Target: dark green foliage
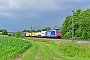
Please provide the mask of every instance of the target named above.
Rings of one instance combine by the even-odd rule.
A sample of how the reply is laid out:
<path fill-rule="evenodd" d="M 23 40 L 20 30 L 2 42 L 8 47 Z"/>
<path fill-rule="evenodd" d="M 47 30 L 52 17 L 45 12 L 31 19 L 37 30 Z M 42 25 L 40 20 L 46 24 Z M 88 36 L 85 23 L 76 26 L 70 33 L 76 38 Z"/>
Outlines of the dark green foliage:
<path fill-rule="evenodd" d="M 89 9 L 82 11 L 79 9 L 78 9 L 74 12 L 73 16 L 74 24 L 74 38 L 77 39 L 81 39 L 84 40 L 82 39 L 90 40 L 90 9 Z M 62 25 L 61 29 L 62 31 L 62 37 L 65 38 L 72 38 L 72 16 L 67 16 L 65 20 Z"/>
<path fill-rule="evenodd" d="M 27 29 L 23 30 L 23 32 L 37 32 L 34 30 L 25 30 Z"/>
<path fill-rule="evenodd" d="M 29 32 L 29 30 L 25 30 L 27 29 L 23 30 L 23 32 Z"/>
<path fill-rule="evenodd" d="M 4 31 L 2 30 L 4 29 L 0 29 L 0 32 Z"/>
<path fill-rule="evenodd" d="M 19 38 L 23 38 L 24 37 L 22 33 L 18 31 L 19 32 L 16 32 L 12 35 L 15 37 Z"/>
<path fill-rule="evenodd" d="M 2 32 L 3 35 L 7 35 L 7 30 L 5 29 L 3 29 Z"/>
<path fill-rule="evenodd" d="M 0 35 L 7 35 L 7 30 L 5 29 L 0 29 L 1 34 Z"/>
<path fill-rule="evenodd" d="M 34 32 L 41 32 L 41 30 L 26 30 L 26 29 L 22 31 L 24 32 L 31 32 L 29 33 Z M 52 29 L 50 27 L 46 27 L 42 29 L 42 31 L 47 31 Z"/>
<path fill-rule="evenodd" d="M 32 33 L 30 32 L 35 32 L 35 30 L 31 30 L 28 32 Z"/>
<path fill-rule="evenodd" d="M 49 27 L 44 27 L 46 28 L 42 29 L 42 31 L 47 31 L 52 29 Z"/>
<path fill-rule="evenodd" d="M 41 30 L 37 30 L 36 32 L 41 32 Z"/>

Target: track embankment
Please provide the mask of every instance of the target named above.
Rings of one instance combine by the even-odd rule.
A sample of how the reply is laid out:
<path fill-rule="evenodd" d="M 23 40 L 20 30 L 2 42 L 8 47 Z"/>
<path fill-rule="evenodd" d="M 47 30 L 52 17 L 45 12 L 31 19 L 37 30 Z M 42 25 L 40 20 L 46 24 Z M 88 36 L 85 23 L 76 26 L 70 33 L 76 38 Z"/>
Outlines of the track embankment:
<path fill-rule="evenodd" d="M 79 43 L 90 44 L 90 40 L 77 40 L 65 39 L 58 39 L 46 38 L 41 38 L 29 37 L 24 37 L 27 38 L 31 38 L 39 40 L 49 40 L 56 41 L 69 42 L 74 42 Z"/>

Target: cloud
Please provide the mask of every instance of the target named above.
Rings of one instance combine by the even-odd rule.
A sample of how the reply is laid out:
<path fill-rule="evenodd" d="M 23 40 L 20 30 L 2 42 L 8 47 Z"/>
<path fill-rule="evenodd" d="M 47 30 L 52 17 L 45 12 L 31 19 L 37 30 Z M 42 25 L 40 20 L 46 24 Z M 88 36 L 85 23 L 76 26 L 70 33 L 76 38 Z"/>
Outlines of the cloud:
<path fill-rule="evenodd" d="M 62 4 L 66 3 L 70 3 L 73 2 L 71 3 L 82 2 L 88 2 L 86 1 L 90 2 L 89 0 L 2 0 L 0 1 L 1 3 L 0 7 L 1 6 L 7 8 L 27 8 L 38 9 L 42 9 L 42 10 L 46 9 L 44 10 L 49 9 L 59 9 L 61 6 L 61 8 L 65 6 Z"/>
<path fill-rule="evenodd" d="M 4 9 L 5 7 L 4 6 L 0 6 L 0 9 Z"/>
<path fill-rule="evenodd" d="M 1 5 L 0 3 L 0 9 L 12 9 L 19 8 L 19 7 L 18 3 L 14 0 L 6 0 L 8 1 L 4 0 L 2 1 L 0 1 Z"/>
<path fill-rule="evenodd" d="M 47 11 L 45 12 L 50 11 L 62 11 L 70 9 L 74 9 L 75 5 L 74 3 L 78 3 L 76 2 L 80 3 L 85 2 L 89 2 L 89 0 L 0 0 L 0 12 L 4 12 L 4 14 L 0 14 L 0 15 L 7 16 L 11 16 L 10 14 L 12 14 L 14 15 L 15 16 L 18 15 L 16 16 L 20 16 L 21 15 L 21 16 L 25 13 L 26 16 L 28 17 L 32 16 L 30 17 L 36 17 L 41 15 L 38 13 L 38 14 L 34 12 L 40 11 L 39 12 L 43 11 L 41 12 L 43 12 Z M 22 14 L 18 14 L 20 13 L 18 12 L 22 12 Z M 11 11 L 13 12 L 11 12 L 9 15 L 10 10 Z M 14 14 L 16 14 L 16 15 L 15 15 Z"/>
<path fill-rule="evenodd" d="M 36 13 L 29 13 L 25 16 L 28 17 L 39 17 L 40 15 Z"/>
<path fill-rule="evenodd" d="M 17 9 L 15 10 L 22 9 L 20 10 L 24 9 L 35 10 L 33 11 L 37 10 L 41 11 L 54 10 L 63 10 L 68 9 L 72 7 L 70 4 L 67 4 L 68 3 L 75 3 L 79 2 L 77 3 L 89 1 L 87 0 L 1 0 L 0 3 L 0 9 L 9 9 L 7 10 L 13 9 Z M 67 5 L 65 5 L 66 3 Z"/>
<path fill-rule="evenodd" d="M 18 3 L 14 0 L 8 0 L 8 4 L 7 4 L 9 8 L 18 8 L 19 7 Z"/>
<path fill-rule="evenodd" d="M 0 9 L 26 9 L 37 10 L 35 9 L 40 10 L 53 10 L 62 9 L 63 7 L 62 2 L 64 1 L 60 0 L 6 0 L 8 1 L 2 0 L 4 1 L 0 1 L 2 4 L 0 5 Z M 60 5 L 59 6 L 59 4 L 60 4 Z"/>
<path fill-rule="evenodd" d="M 7 17 L 11 16 L 10 17 L 14 15 L 11 13 L 0 12 L 0 16 L 9 16 Z"/>
<path fill-rule="evenodd" d="M 61 1 L 63 3 L 78 3 L 76 2 L 80 3 L 83 2 L 88 2 L 86 1 L 90 2 L 89 0 L 58 0 Z"/>

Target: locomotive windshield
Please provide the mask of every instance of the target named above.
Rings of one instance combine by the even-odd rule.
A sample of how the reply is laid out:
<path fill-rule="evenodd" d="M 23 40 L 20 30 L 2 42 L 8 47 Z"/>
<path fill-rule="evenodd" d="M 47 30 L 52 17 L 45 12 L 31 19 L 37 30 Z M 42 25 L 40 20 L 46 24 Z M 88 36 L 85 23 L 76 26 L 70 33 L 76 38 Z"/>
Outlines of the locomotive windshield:
<path fill-rule="evenodd" d="M 56 33 L 61 33 L 61 31 L 60 30 L 56 30 Z"/>

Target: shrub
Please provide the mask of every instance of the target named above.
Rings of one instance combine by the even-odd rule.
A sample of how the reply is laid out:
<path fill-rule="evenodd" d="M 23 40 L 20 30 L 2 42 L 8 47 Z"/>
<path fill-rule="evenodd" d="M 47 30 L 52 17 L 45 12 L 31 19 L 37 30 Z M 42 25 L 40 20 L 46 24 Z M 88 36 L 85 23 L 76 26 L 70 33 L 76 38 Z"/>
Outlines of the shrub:
<path fill-rule="evenodd" d="M 2 34 L 5 35 L 7 35 L 7 30 L 5 28 L 3 31 L 2 29 Z"/>
<path fill-rule="evenodd" d="M 19 31 L 17 32 L 16 32 L 12 35 L 15 37 L 19 38 L 23 38 L 24 37 L 23 34 Z"/>

